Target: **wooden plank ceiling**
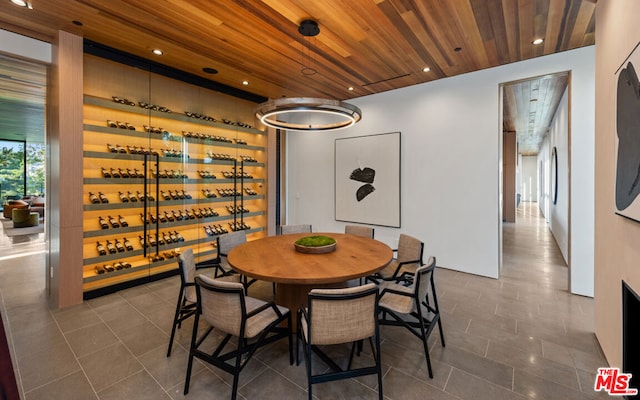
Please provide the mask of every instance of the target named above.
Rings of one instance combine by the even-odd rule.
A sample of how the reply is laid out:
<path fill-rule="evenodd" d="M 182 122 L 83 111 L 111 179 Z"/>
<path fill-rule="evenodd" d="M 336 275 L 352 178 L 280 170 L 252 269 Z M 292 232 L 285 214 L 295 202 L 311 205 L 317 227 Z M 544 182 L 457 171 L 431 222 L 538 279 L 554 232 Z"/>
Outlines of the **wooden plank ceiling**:
<path fill-rule="evenodd" d="M 33 10 L 14 6 L 7 0 L 0 0 L 0 28 L 51 42 L 59 30 L 66 30 L 96 42 L 269 98 L 290 97 L 325 97 L 343 100 L 421 83 L 593 44 L 595 39 L 595 0 L 299 0 L 31 0 Z M 321 34 L 311 38 L 303 37 L 296 29 L 304 19 L 317 20 Z M 300 71 L 306 67 L 316 69 L 316 75 L 307 76 Z M 158 58 L 150 52 L 155 48 L 161 48 L 165 54 Z M 202 71 L 206 66 L 219 72 L 213 76 Z M 538 46 L 531 44 L 535 38 L 544 38 L 544 43 Z"/>

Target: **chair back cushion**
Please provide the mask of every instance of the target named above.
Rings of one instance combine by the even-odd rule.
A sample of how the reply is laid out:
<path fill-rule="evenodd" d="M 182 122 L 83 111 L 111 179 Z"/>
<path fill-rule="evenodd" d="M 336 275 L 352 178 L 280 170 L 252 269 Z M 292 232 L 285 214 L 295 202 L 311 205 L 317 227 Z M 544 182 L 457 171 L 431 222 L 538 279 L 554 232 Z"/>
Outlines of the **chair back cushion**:
<path fill-rule="evenodd" d="M 415 260 L 422 260 L 423 243 L 420 240 L 405 234 L 400 234 L 398 244 L 397 261 L 398 263 Z M 414 273 L 420 266 L 420 263 L 415 263 L 413 264 L 404 265 L 400 273 L 407 271 Z"/>
<path fill-rule="evenodd" d="M 196 267 L 195 262 L 193 251 L 191 248 L 186 248 L 178 257 L 178 262 L 183 283 L 193 283 L 195 278 L 196 271 Z M 191 302 L 196 302 L 196 292 L 194 286 L 188 286 L 184 288 L 184 295 L 187 300 Z"/>
<path fill-rule="evenodd" d="M 227 255 L 231 250 L 239 245 L 247 242 L 246 235 L 246 231 L 242 230 L 240 231 L 232 232 L 224 234 L 218 237 L 218 252 L 222 255 Z"/>
<path fill-rule="evenodd" d="M 415 290 L 417 290 L 417 297 L 419 300 L 421 302 L 426 299 L 431 282 L 431 278 L 435 268 L 436 261 L 435 257 L 430 256 L 427 261 L 425 265 L 418 268 L 416 272 L 416 280 L 414 283 Z M 416 307 L 416 304 L 413 305 Z"/>
<path fill-rule="evenodd" d="M 204 282 L 204 285 L 199 286 L 200 299 L 203 318 L 213 327 L 223 332 L 238 336 L 240 335 L 241 328 L 244 315 L 242 306 L 244 301 L 244 288 L 241 283 L 222 280 L 213 279 L 204 275 L 198 275 L 197 283 Z"/>
<path fill-rule="evenodd" d="M 304 233 L 311 233 L 312 231 L 312 226 L 309 224 L 301 224 L 297 225 L 282 225 L 281 228 L 281 234 L 285 234 Z"/>
<path fill-rule="evenodd" d="M 353 225 L 346 225 L 345 228 L 345 233 L 348 234 L 370 238 L 374 239 L 374 228 L 369 227 L 365 226 Z"/>
<path fill-rule="evenodd" d="M 352 342 L 374 336 L 376 329 L 377 318 L 376 311 L 378 293 L 375 284 L 371 283 L 366 285 L 342 289 L 313 289 L 309 294 L 310 333 L 303 319 L 303 329 L 309 343 L 316 345 L 326 345 Z"/>

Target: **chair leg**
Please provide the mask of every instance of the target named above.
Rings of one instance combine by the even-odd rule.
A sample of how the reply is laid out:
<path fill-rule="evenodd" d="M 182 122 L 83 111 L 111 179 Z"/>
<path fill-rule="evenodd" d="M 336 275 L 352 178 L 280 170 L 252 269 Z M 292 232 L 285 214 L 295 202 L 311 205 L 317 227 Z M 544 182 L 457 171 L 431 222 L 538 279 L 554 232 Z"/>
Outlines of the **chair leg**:
<path fill-rule="evenodd" d="M 238 345 L 237 354 L 235 362 L 234 376 L 233 381 L 232 391 L 232 395 L 231 399 L 236 400 L 240 373 L 241 369 L 242 354 L 243 344 L 244 340 L 239 338 L 238 339 Z"/>
<path fill-rule="evenodd" d="M 433 374 L 431 362 L 429 353 L 427 340 L 426 331 L 424 324 L 424 319 L 423 321 L 421 314 L 420 317 L 420 325 L 421 337 L 423 344 L 428 370 L 429 376 L 432 380 L 433 378 Z"/>
<path fill-rule="evenodd" d="M 287 320 L 288 322 L 288 339 L 289 351 L 290 365 L 293 365 L 293 344 L 292 325 L 291 327 L 292 321 L 291 316 L 291 312 L 289 312 Z"/>
<path fill-rule="evenodd" d="M 198 329 L 199 315 L 196 313 L 194 320 L 194 324 L 192 334 L 189 355 L 187 370 L 185 381 L 185 385 L 183 393 L 184 395 L 188 394 L 192 369 L 194 354 L 196 347 L 197 335 Z"/>
<path fill-rule="evenodd" d="M 445 340 L 444 336 L 443 331 L 441 320 L 439 317 L 438 321 L 438 325 L 441 341 L 442 347 L 445 347 Z"/>
<path fill-rule="evenodd" d="M 183 392 L 184 395 L 187 395 L 189 391 L 190 381 L 192 369 L 193 360 L 194 356 L 190 351 L 188 362 L 187 370 L 184 389 Z"/>
<path fill-rule="evenodd" d="M 176 309 L 174 317 L 170 339 L 167 352 L 167 356 L 168 358 L 171 354 L 172 346 L 175 335 L 176 330 L 176 326 L 178 323 L 179 318 L 180 314 L 182 300 L 183 294 L 183 289 L 181 288 L 176 307 Z"/>

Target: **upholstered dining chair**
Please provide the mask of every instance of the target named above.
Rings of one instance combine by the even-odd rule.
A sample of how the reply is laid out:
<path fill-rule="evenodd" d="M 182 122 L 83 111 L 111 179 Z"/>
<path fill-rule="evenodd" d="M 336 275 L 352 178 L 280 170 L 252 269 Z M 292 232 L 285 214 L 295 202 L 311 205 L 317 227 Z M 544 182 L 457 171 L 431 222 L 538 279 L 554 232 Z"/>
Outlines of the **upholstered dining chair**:
<path fill-rule="evenodd" d="M 365 237 L 373 239 L 374 237 L 374 228 L 366 226 L 356 225 L 346 225 L 345 228 L 345 234 L 351 234 L 353 235 Z"/>
<path fill-rule="evenodd" d="M 311 233 L 312 231 L 312 225 L 308 224 L 298 224 L 296 225 L 282 225 L 281 228 L 281 233 L 282 235 L 286 234 L 303 233 Z"/>
<path fill-rule="evenodd" d="M 197 310 L 195 316 L 184 389 L 184 395 L 188 394 L 194 357 L 199 359 L 233 375 L 232 394 L 230 399 L 235 400 L 237 396 L 239 374 L 247 364 L 256 350 L 266 345 L 281 339 L 288 338 L 289 350 L 289 363 L 293 364 L 293 348 L 291 328 L 291 313 L 287 308 L 277 305 L 273 302 L 266 302 L 245 295 L 244 286 L 238 282 L 228 282 L 202 275 L 195 277 L 197 302 Z M 216 339 L 206 340 L 214 329 L 223 334 L 224 338 L 212 353 L 205 349 Z M 198 334 L 202 324 L 209 326 L 199 338 Z M 238 339 L 231 342 L 232 336 Z"/>
<path fill-rule="evenodd" d="M 427 264 L 420 267 L 415 272 L 413 285 L 408 287 L 392 281 L 384 281 L 379 285 L 380 293 L 379 304 L 380 318 L 379 323 L 382 325 L 403 326 L 422 341 L 428 369 L 429 377 L 433 379 L 433 373 L 427 341 L 437 323 L 439 331 L 441 344 L 445 348 L 445 342 L 434 280 L 434 273 L 436 265 L 436 257 L 429 257 Z"/>
<path fill-rule="evenodd" d="M 362 286 L 339 289 L 312 289 L 308 295 L 308 306 L 298 309 L 298 320 L 296 350 L 297 364 L 299 364 L 299 346 L 302 341 L 308 382 L 308 399 L 312 399 L 312 384 L 344 379 L 373 374 L 377 374 L 379 399 L 383 399 L 380 351 L 380 341 L 378 321 L 378 290 L 375 284 L 371 283 Z M 348 364 L 344 370 L 317 347 L 322 345 L 351 344 L 351 350 Z M 356 349 L 366 339 L 370 342 L 374 364 L 352 369 L 353 357 Z M 312 353 L 316 354 L 332 369 L 328 372 L 314 373 Z"/>
<path fill-rule="evenodd" d="M 197 268 L 192 248 L 186 248 L 178 257 L 178 263 L 181 283 L 173 321 L 172 329 L 167 352 L 167 358 L 171 355 L 173 341 L 175 337 L 176 329 L 180 329 L 183 321 L 195 315 L 197 298 L 196 300 L 195 280 L 194 280 L 197 272 Z M 239 281 L 239 275 L 232 275 L 219 278 L 231 281 Z M 205 264 L 205 267 L 212 267 L 212 265 Z"/>
<path fill-rule="evenodd" d="M 238 231 L 232 232 L 217 236 L 218 265 L 216 266 L 215 277 L 229 275 L 235 272 L 228 262 L 227 256 L 231 250 L 239 245 L 247 242 L 246 231 L 242 230 Z"/>
<path fill-rule="evenodd" d="M 423 265 L 423 259 L 424 243 L 417 238 L 404 234 L 400 234 L 397 249 L 393 250 L 396 255 L 387 266 L 372 277 L 375 280 L 390 280 L 397 281 L 405 278 L 409 280 L 418 268 Z"/>

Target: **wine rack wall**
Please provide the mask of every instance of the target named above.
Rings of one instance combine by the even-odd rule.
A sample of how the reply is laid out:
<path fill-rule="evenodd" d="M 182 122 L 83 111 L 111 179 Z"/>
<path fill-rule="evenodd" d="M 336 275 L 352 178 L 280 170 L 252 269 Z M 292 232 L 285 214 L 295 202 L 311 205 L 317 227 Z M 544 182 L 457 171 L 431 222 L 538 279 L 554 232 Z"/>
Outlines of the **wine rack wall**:
<path fill-rule="evenodd" d="M 235 230 L 245 230 L 251 239 L 264 236 L 266 221 L 266 134 L 243 122 L 222 120 L 181 110 L 151 105 L 135 98 L 125 99 L 113 93 L 112 97 L 84 94 L 84 209 L 83 280 L 85 294 L 177 269 L 177 255 L 187 248 L 192 248 L 198 262 L 217 257 L 216 236 Z"/>

